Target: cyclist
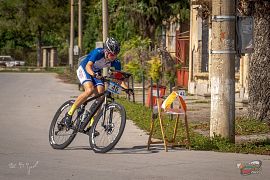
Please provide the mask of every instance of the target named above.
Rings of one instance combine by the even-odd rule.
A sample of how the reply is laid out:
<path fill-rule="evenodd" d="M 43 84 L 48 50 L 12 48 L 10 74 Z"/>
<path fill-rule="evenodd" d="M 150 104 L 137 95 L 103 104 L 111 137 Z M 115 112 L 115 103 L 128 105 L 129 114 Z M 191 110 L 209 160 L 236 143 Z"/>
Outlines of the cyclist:
<path fill-rule="evenodd" d="M 111 37 L 112 38 L 108 38 L 104 44 L 104 48 L 97 48 L 91 51 L 81 63 L 77 70 L 77 76 L 84 88 L 84 92 L 78 96 L 68 113 L 65 116 L 64 120 L 67 128 L 71 127 L 72 116 L 76 109 L 87 100 L 88 97 L 92 95 L 96 88 L 97 93 L 104 93 L 104 84 L 102 80 L 101 71 L 104 67 L 113 67 L 117 70 L 121 71 L 121 64 L 117 57 L 117 56 L 120 51 L 120 45 L 115 39 Z M 121 86 L 127 89 L 127 85 L 123 82 L 121 82 Z M 127 93 L 133 93 L 132 89 L 128 89 Z"/>

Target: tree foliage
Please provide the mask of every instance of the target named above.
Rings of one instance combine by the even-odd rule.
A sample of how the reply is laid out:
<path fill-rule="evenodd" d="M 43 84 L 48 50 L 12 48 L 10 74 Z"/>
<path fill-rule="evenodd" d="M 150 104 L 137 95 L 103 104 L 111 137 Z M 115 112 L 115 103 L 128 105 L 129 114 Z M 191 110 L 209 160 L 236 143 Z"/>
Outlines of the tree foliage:
<path fill-rule="evenodd" d="M 62 50 L 68 36 L 69 31 L 69 27 L 68 23 L 69 17 L 68 0 L 10 0 L 8 1 L 0 1 L 0 46 L 1 50 L 4 49 L 29 49 L 39 47 L 39 49 L 41 45 L 51 45 L 60 47 Z"/>
<path fill-rule="evenodd" d="M 49 44 L 56 45 L 60 42 L 64 41 L 67 37 L 69 32 L 68 26 L 70 25 L 66 24 L 69 20 L 68 9 L 68 0 L 12 0 L 10 1 L 1 1 L 0 8 L 0 12 L 1 36 L 6 36 L 7 34 L 9 38 L 1 38 L 1 47 L 11 44 L 12 45 L 8 46 L 14 48 L 18 46 L 23 47 L 31 47 L 35 46 L 35 38 L 42 38 L 45 44 Z"/>
<path fill-rule="evenodd" d="M 149 54 L 148 49 L 151 42 L 150 38 L 143 39 L 139 36 L 135 36 L 129 40 L 124 42 L 122 45 L 121 49 L 122 49 L 119 55 L 120 59 L 124 62 L 125 66 L 125 70 L 132 73 L 135 78 L 136 83 L 137 82 L 141 82 L 143 74 L 144 76 L 146 72 L 146 63 L 145 63 L 149 58 Z"/>
<path fill-rule="evenodd" d="M 59 54 L 66 53 L 69 45 L 70 9 L 70 0 L 0 0 L 0 49 L 35 49 L 44 46 L 57 46 Z M 155 43 L 158 31 L 162 25 L 162 21 L 165 21 L 170 18 L 175 17 L 180 21 L 187 18 L 189 14 L 188 9 L 188 0 L 167 0 L 163 1 L 151 0 L 109 0 L 109 36 L 114 36 L 122 43 L 133 38 L 133 37 L 138 36 L 151 39 L 152 44 Z M 88 52 L 95 47 L 95 41 L 102 41 L 102 1 L 98 0 L 83 1 L 83 35 L 84 53 Z M 77 0 L 75 0 L 74 8 L 75 10 L 75 37 L 77 34 L 77 19 L 78 15 L 77 4 Z M 76 45 L 76 36 L 75 43 Z"/>
<path fill-rule="evenodd" d="M 161 72 L 162 68 L 161 70 L 162 67 L 161 60 L 159 56 L 153 56 L 150 61 L 147 62 L 150 64 L 149 73 L 149 75 L 152 79 L 155 83 L 156 82 L 160 79 L 162 71 Z"/>
<path fill-rule="evenodd" d="M 167 20 L 173 17 L 178 17 L 179 21 L 189 18 L 189 13 L 187 10 L 189 6 L 188 0 L 183 0 L 179 1 L 171 0 L 160 1 L 156 0 L 138 0 L 140 1 L 127 0 L 121 8 L 127 15 L 133 24 L 136 28 L 136 32 L 140 35 L 145 38 L 147 37 L 151 39 L 152 43 L 154 43 L 156 38 L 156 30 L 162 26 L 162 22 Z"/>

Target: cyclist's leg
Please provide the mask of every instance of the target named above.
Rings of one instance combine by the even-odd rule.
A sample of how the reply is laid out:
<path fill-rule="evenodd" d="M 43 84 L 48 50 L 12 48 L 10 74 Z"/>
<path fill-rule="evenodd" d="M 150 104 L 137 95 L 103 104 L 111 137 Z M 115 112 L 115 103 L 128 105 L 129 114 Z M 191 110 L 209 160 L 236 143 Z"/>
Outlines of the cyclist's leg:
<path fill-rule="evenodd" d="M 83 84 L 84 88 L 84 92 L 78 96 L 74 103 L 68 112 L 65 117 L 65 123 L 69 129 L 71 126 L 72 117 L 74 113 L 77 108 L 78 107 L 86 101 L 89 96 L 91 96 L 94 91 L 94 87 L 92 82 L 88 81 L 90 82 L 86 82 Z"/>
<path fill-rule="evenodd" d="M 96 85 L 95 88 L 97 94 L 99 94 L 103 93 L 105 88 L 104 87 L 104 83 L 102 81 L 95 78 Z M 95 116 L 99 113 L 100 109 L 99 109 L 94 116 L 94 117 L 92 117 L 89 123 L 88 127 L 89 129 L 92 125 L 93 124 Z"/>
<path fill-rule="evenodd" d="M 91 96 L 94 91 L 94 86 L 92 82 L 90 81 L 88 81 L 83 84 L 84 88 L 84 92 L 78 96 L 73 105 L 75 109 L 74 109 L 72 113 L 72 115 L 77 107 L 78 107 L 86 101 L 89 96 Z"/>
<path fill-rule="evenodd" d="M 104 87 L 103 85 L 98 85 L 97 87 L 96 85 L 97 92 L 98 94 L 103 93 L 105 88 Z"/>
<path fill-rule="evenodd" d="M 72 116 L 77 108 L 78 107 L 86 101 L 89 96 L 91 96 L 94 91 L 95 86 L 95 82 L 93 78 L 87 72 L 87 71 L 80 66 L 77 71 L 77 74 L 78 78 L 83 86 L 84 86 L 84 92 L 78 96 L 71 108 L 66 115 L 65 120 L 66 125 L 69 127 L 71 126 L 71 122 Z"/>
<path fill-rule="evenodd" d="M 78 97 L 75 101 L 73 105 L 68 113 L 70 115 L 72 115 L 76 109 L 78 107 L 84 102 L 86 101 L 89 96 L 91 96 L 94 91 L 94 90 L 96 83 L 94 78 L 81 66 L 79 66 L 79 68 L 77 70 L 77 76 L 80 82 L 84 87 L 84 92 L 78 96 Z"/>
<path fill-rule="evenodd" d="M 87 100 L 88 97 L 91 96 L 94 91 L 95 85 L 96 85 L 95 78 L 92 77 L 86 70 L 86 69 L 81 66 L 79 66 L 79 68 L 77 70 L 77 76 L 84 88 L 84 92 L 78 96 L 78 97 L 75 101 L 73 105 L 68 113 L 70 115 L 72 115 L 76 109 L 78 107 Z"/>

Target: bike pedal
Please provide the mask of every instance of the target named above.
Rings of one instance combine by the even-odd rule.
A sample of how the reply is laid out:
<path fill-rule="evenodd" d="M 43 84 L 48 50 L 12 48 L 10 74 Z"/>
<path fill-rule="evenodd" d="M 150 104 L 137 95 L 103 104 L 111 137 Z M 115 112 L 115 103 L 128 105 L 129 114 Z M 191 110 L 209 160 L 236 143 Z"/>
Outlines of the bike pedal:
<path fill-rule="evenodd" d="M 85 134 L 89 133 L 83 129 L 79 129 L 79 132 Z"/>
<path fill-rule="evenodd" d="M 94 137 L 96 137 L 100 135 L 100 133 L 99 132 L 95 130 L 94 135 Z"/>

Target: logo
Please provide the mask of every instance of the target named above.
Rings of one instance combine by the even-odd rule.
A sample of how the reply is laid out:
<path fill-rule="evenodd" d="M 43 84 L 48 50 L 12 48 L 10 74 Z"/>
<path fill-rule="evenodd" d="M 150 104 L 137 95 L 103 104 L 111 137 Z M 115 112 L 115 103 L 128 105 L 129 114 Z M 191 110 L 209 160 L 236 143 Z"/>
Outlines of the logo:
<path fill-rule="evenodd" d="M 255 160 L 249 163 L 244 164 L 242 163 L 238 163 L 237 166 L 240 170 L 240 173 L 243 175 L 257 174 L 261 171 L 262 167 L 261 168 L 262 164 L 262 161 L 258 160 Z"/>
<path fill-rule="evenodd" d="M 83 78 L 83 72 L 80 68 L 79 73 L 79 78 Z"/>
<path fill-rule="evenodd" d="M 39 161 L 35 161 L 37 162 L 31 164 L 30 162 L 11 162 L 8 164 L 9 168 L 14 169 L 25 169 L 27 170 L 27 174 L 30 175 L 31 173 L 31 169 L 32 169 L 36 168 L 39 163 Z"/>

